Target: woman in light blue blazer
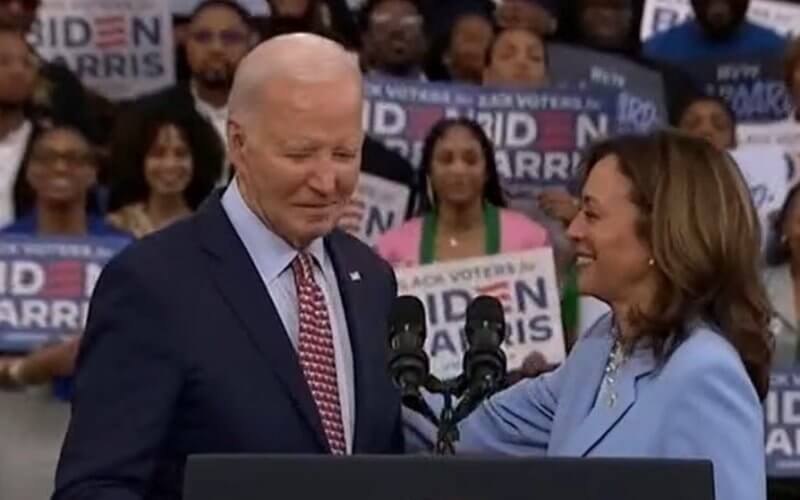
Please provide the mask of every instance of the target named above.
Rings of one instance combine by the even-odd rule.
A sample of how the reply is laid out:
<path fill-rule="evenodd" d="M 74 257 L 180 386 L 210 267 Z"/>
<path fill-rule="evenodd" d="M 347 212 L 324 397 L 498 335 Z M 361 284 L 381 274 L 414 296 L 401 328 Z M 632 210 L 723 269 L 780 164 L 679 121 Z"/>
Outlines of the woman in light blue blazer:
<path fill-rule="evenodd" d="M 493 396 L 461 423 L 457 452 L 487 452 L 509 455 L 680 458 L 704 458 L 713 461 L 716 496 L 722 500 L 760 500 L 766 498 L 763 416 L 761 402 L 767 393 L 771 346 L 768 302 L 758 274 L 759 227 L 746 185 L 729 158 L 704 141 L 668 131 L 646 136 L 624 136 L 600 143 L 589 152 L 585 164 L 581 211 L 567 230 L 577 253 L 579 291 L 607 302 L 613 311 L 599 320 L 581 337 L 564 363 L 556 371 L 521 382 Z M 417 415 L 408 412 L 406 422 L 412 439 L 425 429 Z"/>

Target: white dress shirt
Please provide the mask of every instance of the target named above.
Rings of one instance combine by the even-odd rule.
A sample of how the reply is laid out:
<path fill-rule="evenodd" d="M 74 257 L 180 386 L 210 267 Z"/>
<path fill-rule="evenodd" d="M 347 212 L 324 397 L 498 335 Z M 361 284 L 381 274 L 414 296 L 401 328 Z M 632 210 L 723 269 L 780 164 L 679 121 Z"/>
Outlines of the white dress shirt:
<path fill-rule="evenodd" d="M 297 349 L 299 334 L 299 317 L 296 288 L 291 264 L 299 252 L 264 225 L 245 203 L 235 180 L 228 186 L 222 198 L 222 206 L 251 258 L 279 314 L 292 345 Z M 343 305 L 333 264 L 325 249 L 323 239 L 319 238 L 312 242 L 306 250 L 314 257 L 314 279 L 323 291 L 332 329 L 339 394 L 347 453 L 352 453 L 355 407 L 354 374 L 352 349 Z M 264 331 L 264 335 L 275 334 Z"/>
<path fill-rule="evenodd" d="M 197 93 L 194 82 L 192 82 L 190 87 L 196 110 L 199 114 L 210 122 L 218 134 L 225 150 L 225 159 L 223 165 L 222 174 L 217 184 L 221 187 L 226 185 L 230 174 L 229 169 L 229 163 L 227 157 L 227 135 L 226 130 L 229 113 L 229 109 L 227 105 L 220 107 L 216 107 L 202 100 Z"/>
<path fill-rule="evenodd" d="M 22 125 L 0 140 L 0 227 L 8 226 L 15 218 L 14 207 L 14 186 L 24 158 L 33 129 L 32 123 L 26 119 Z"/>

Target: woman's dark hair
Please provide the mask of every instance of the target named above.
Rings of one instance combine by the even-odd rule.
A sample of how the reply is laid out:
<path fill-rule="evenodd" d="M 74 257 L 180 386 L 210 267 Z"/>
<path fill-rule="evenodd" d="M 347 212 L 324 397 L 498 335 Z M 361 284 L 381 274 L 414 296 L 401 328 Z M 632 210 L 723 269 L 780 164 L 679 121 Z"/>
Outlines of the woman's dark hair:
<path fill-rule="evenodd" d="M 784 233 L 784 227 L 796 198 L 800 191 L 800 185 L 796 185 L 789 191 L 779 212 L 772 222 L 771 227 L 772 230 L 769 236 L 766 254 L 766 263 L 771 266 L 776 266 L 781 265 L 789 261 L 791 257 L 790 249 L 786 241 Z"/>
<path fill-rule="evenodd" d="M 492 143 L 480 125 L 467 118 L 451 118 L 441 120 L 432 127 L 427 136 L 423 147 L 421 163 L 419 168 L 417 188 L 420 194 L 419 209 L 420 214 L 435 210 L 436 201 L 430 199 L 427 190 L 433 159 L 434 149 L 445 133 L 454 127 L 465 127 L 479 143 L 484 156 L 487 178 L 483 192 L 483 199 L 499 207 L 506 207 L 505 198 L 501 187 L 495 159 L 495 152 Z"/>
<path fill-rule="evenodd" d="M 761 246 L 759 220 L 744 178 L 730 157 L 706 141 L 677 131 L 663 131 L 647 135 L 617 137 L 594 145 L 585 157 L 583 183 L 597 163 L 610 156 L 617 158 L 619 172 L 631 182 L 630 200 L 639 210 L 636 234 L 650 249 L 657 281 L 654 299 L 647 310 L 634 310 L 628 319 L 641 337 L 651 343 L 658 359 L 663 363 L 689 335 L 688 323 L 697 318 L 707 322 L 736 349 L 758 395 L 764 399 L 768 389 L 772 349 L 772 336 L 769 329 L 770 305 L 760 277 L 760 254 Z"/>
<path fill-rule="evenodd" d="M 150 194 L 144 171 L 146 158 L 162 127 L 171 125 L 176 127 L 187 144 L 191 156 L 193 167 L 192 178 L 184 194 L 187 203 L 193 211 L 213 190 L 216 182 L 220 177 L 225 159 L 224 147 L 217 133 L 210 123 L 195 113 L 186 111 L 180 111 L 167 106 L 159 109 L 137 109 L 127 114 L 111 145 L 111 183 L 108 208 L 111 212 L 133 203 L 146 201 Z"/>
<path fill-rule="evenodd" d="M 36 201 L 36 194 L 27 179 L 27 169 L 30 163 L 33 149 L 44 137 L 57 130 L 66 130 L 78 135 L 90 146 L 93 160 L 93 167 L 99 170 L 101 162 L 94 145 L 89 138 L 89 134 L 80 127 L 70 122 L 51 120 L 46 127 L 35 124 L 31 137 L 20 168 L 14 183 L 13 192 L 14 199 L 15 217 L 18 218 L 29 213 L 34 209 Z M 103 211 L 97 185 L 87 193 L 86 207 L 87 213 L 101 215 Z"/>

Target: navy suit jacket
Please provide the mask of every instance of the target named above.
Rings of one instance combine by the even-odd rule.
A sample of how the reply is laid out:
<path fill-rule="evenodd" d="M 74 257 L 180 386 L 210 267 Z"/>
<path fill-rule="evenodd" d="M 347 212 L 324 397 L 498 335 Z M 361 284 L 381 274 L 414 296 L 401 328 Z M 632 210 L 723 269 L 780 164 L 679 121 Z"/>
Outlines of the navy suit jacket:
<path fill-rule="evenodd" d="M 58 467 L 54 500 L 89 500 L 180 499 L 186 455 L 204 453 L 329 453 L 321 422 L 289 337 L 256 269 L 217 198 L 213 197 L 193 217 L 133 244 L 105 267 L 96 287 L 78 360 L 72 417 Z M 353 453 L 385 454 L 403 452 L 399 395 L 387 373 L 387 316 L 397 288 L 391 268 L 363 244 L 337 229 L 324 240 L 338 277 L 353 351 L 356 408 Z"/>

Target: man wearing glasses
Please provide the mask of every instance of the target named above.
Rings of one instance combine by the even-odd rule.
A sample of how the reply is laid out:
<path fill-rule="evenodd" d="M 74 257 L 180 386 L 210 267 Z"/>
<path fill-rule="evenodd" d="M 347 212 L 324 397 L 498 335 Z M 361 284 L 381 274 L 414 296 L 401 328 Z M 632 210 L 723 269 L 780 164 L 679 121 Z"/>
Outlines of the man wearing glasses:
<path fill-rule="evenodd" d="M 427 48 L 427 41 L 421 4 L 416 0 L 368 0 L 361 12 L 361 25 L 363 41 L 362 64 L 370 76 L 386 76 L 419 80 L 425 80 L 424 65 Z"/>
<path fill-rule="evenodd" d="M 227 103 L 235 71 L 243 57 L 247 54 L 254 40 L 249 13 L 235 2 L 230 0 L 206 0 L 195 9 L 190 18 L 185 40 L 185 46 L 190 75 L 188 82 L 179 82 L 176 86 L 143 98 L 135 108 L 142 111 L 168 106 L 184 108 L 188 112 L 197 113 L 213 125 L 224 144 L 226 135 L 225 130 L 228 113 Z M 219 183 L 225 184 L 230 176 L 227 164 Z M 130 122 L 123 121 L 124 127 L 130 126 Z"/>

